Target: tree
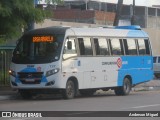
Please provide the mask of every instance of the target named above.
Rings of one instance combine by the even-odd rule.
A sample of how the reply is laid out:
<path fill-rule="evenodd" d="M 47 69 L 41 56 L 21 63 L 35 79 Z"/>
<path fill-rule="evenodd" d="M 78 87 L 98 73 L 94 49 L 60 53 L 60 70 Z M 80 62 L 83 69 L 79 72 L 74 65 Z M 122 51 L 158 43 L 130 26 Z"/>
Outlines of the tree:
<path fill-rule="evenodd" d="M 48 16 L 47 12 L 39 8 L 35 8 L 34 4 L 34 0 L 0 0 L 0 37 L 3 36 L 8 37 L 6 38 L 16 36 L 21 34 L 22 28 L 26 29 L 28 27 L 28 23 L 35 21 L 36 23 L 41 22 Z"/>

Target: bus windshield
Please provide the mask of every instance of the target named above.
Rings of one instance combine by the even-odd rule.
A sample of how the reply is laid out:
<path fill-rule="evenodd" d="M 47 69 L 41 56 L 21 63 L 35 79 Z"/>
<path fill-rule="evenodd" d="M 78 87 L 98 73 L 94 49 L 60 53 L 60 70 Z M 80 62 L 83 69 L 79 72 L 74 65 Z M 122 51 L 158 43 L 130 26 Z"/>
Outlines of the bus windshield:
<path fill-rule="evenodd" d="M 61 50 L 64 37 L 63 35 L 38 35 L 30 36 L 32 35 L 27 35 L 25 36 L 24 36 L 20 39 L 18 44 L 17 45 L 16 49 L 14 50 L 13 55 L 12 61 L 15 63 L 20 64 L 32 64 L 36 63 L 38 64 L 43 63 L 47 63 L 59 60 Z"/>

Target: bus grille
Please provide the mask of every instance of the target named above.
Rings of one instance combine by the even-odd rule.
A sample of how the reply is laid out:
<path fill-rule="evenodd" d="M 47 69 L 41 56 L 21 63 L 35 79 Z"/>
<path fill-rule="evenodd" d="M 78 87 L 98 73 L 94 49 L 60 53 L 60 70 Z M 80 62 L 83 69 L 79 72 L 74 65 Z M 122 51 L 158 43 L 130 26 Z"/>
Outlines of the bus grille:
<path fill-rule="evenodd" d="M 18 77 L 22 83 L 23 84 L 40 84 L 43 74 L 43 72 L 18 72 Z"/>

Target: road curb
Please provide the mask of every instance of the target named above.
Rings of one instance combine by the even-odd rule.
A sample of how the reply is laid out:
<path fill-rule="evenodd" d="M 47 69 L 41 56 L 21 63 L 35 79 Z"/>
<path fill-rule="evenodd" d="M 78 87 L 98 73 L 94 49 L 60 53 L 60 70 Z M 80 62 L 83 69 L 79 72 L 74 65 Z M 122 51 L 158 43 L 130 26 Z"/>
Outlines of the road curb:
<path fill-rule="evenodd" d="M 151 80 L 151 81 L 143 83 L 140 84 L 132 88 L 133 91 L 144 91 L 142 90 L 146 91 L 155 90 L 160 90 L 160 80 Z"/>
<path fill-rule="evenodd" d="M 160 87 L 139 87 L 137 88 L 132 88 L 132 91 L 149 91 L 156 90 L 160 90 Z"/>

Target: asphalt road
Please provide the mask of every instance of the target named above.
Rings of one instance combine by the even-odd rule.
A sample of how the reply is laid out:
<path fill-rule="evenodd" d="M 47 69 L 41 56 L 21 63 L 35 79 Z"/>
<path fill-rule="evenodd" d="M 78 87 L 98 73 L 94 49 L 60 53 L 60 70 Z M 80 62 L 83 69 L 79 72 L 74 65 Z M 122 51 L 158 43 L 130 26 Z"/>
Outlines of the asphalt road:
<path fill-rule="evenodd" d="M 74 99 L 69 100 L 65 100 L 60 97 L 62 96 L 56 95 L 57 96 L 49 95 L 43 95 L 37 96 L 30 100 L 24 100 L 18 95 L 4 96 L 7 98 L 1 99 L 0 100 L 0 111 L 20 111 L 18 112 L 27 111 L 52 111 L 48 113 L 45 113 L 52 116 L 58 116 L 58 117 L 50 118 L 48 117 L 44 119 L 49 120 L 47 119 L 56 120 L 86 120 L 86 117 L 88 117 L 87 120 L 113 120 L 117 119 L 121 120 L 146 120 L 146 116 L 144 117 L 134 117 L 134 116 L 127 118 L 124 115 L 129 116 L 131 110 L 131 114 L 137 113 L 138 114 L 144 114 L 140 112 L 142 111 L 145 115 L 149 112 L 153 113 L 156 116 L 158 113 L 158 117 L 152 118 L 154 117 L 147 117 L 147 120 L 159 120 L 160 118 L 160 91 L 158 90 L 156 91 L 145 91 L 131 92 L 130 95 L 126 96 L 116 96 L 112 91 L 108 92 L 99 92 L 95 95 L 91 97 L 82 97 L 80 96 Z M 40 120 L 38 119 L 43 120 L 44 118 L 13 118 L 11 119 L 18 120 L 22 119 L 25 120 L 31 119 Z M 69 113 L 65 112 L 56 112 L 58 111 L 72 111 Z M 0 118 L 0 119 L 9 120 L 12 118 Z M 121 112 L 122 111 L 130 111 L 125 113 Z M 104 112 L 98 112 L 100 111 L 106 111 Z M 120 117 L 116 117 L 117 114 Z M 108 113 L 108 111 L 111 112 L 112 113 Z M 118 111 L 119 113 L 116 112 Z M 146 111 L 148 112 L 143 112 Z M 84 117 L 79 117 L 82 116 Z"/>

